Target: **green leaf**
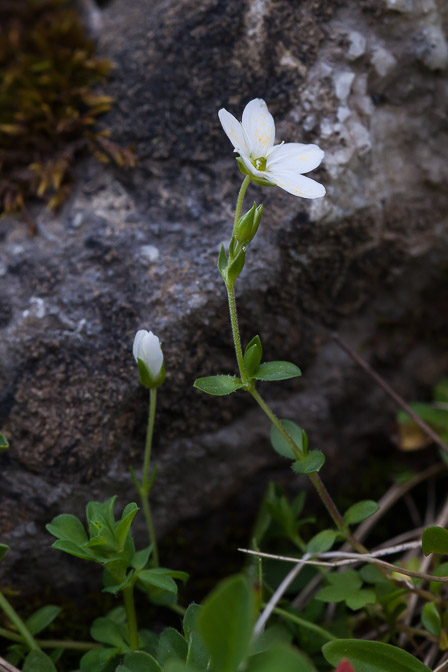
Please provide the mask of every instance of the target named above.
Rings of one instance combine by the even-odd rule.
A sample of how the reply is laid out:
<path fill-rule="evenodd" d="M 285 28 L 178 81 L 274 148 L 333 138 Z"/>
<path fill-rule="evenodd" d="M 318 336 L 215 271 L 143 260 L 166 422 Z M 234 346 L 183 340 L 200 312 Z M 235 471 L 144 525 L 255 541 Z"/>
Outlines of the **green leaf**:
<path fill-rule="evenodd" d="M 184 635 L 188 643 L 188 651 L 186 660 L 187 664 L 197 668 L 203 670 L 208 668 L 209 656 L 202 639 L 197 629 L 197 620 L 202 607 L 193 603 L 187 609 L 183 619 L 183 629 Z"/>
<path fill-rule="evenodd" d="M 303 459 L 296 461 L 292 464 L 292 468 L 295 473 L 300 474 L 308 474 L 312 473 L 317 472 L 321 469 L 325 462 L 325 455 L 321 451 L 317 450 L 313 450 L 308 453 Z"/>
<path fill-rule="evenodd" d="M 151 544 L 144 549 L 143 549 L 134 553 L 131 562 L 131 566 L 138 571 L 142 570 L 146 565 L 153 549 L 153 544 Z"/>
<path fill-rule="evenodd" d="M 117 584 L 116 579 L 110 572 L 106 570 L 103 576 L 104 587 L 101 592 L 104 592 L 114 594 L 122 590 L 126 587 L 133 577 L 135 572 L 132 570 L 128 572 L 123 581 Z"/>
<path fill-rule="evenodd" d="M 88 560 L 95 559 L 90 553 L 89 551 L 85 550 L 79 546 L 72 542 L 67 540 L 57 540 L 52 544 L 52 548 L 62 551 L 79 558 Z"/>
<path fill-rule="evenodd" d="M 26 619 L 25 624 L 32 635 L 36 635 L 46 628 L 59 614 L 61 611 L 60 607 L 53 605 L 46 605 L 35 612 L 28 618 Z"/>
<path fill-rule="evenodd" d="M 46 654 L 39 650 L 32 650 L 27 656 L 23 667 L 21 672 L 57 672 L 54 664 L 50 657 L 46 655 Z"/>
<path fill-rule="evenodd" d="M 362 581 L 358 573 L 353 570 L 346 570 L 342 573 L 331 573 L 327 574 L 326 579 L 329 585 L 319 590 L 314 598 L 325 602 L 340 602 L 345 601 L 347 597 L 350 597 L 359 591 L 362 585 Z"/>
<path fill-rule="evenodd" d="M 162 672 L 162 669 L 157 661 L 150 654 L 140 651 L 136 652 L 132 652 L 125 656 L 123 663 L 116 668 L 116 672 Z"/>
<path fill-rule="evenodd" d="M 92 638 L 96 641 L 104 644 L 108 644 L 118 649 L 122 652 L 126 652 L 130 650 L 128 645 L 123 638 L 120 626 L 110 619 L 106 617 L 100 617 L 93 621 L 90 631 Z"/>
<path fill-rule="evenodd" d="M 448 562 L 442 563 L 432 571 L 432 575 L 440 577 L 448 577 Z M 430 581 L 429 588 L 431 593 L 436 594 L 440 592 L 444 584 L 442 582 Z"/>
<path fill-rule="evenodd" d="M 0 543 L 0 561 L 2 560 L 4 556 L 7 552 L 9 550 L 9 546 L 5 545 L 7 544 Z"/>
<path fill-rule="evenodd" d="M 288 442 L 279 431 L 275 425 L 271 425 L 270 438 L 272 446 L 276 452 L 285 457 L 296 460 L 296 458 Z M 280 422 L 292 439 L 300 452 L 303 452 L 303 430 L 295 423 L 286 419 L 281 419 Z"/>
<path fill-rule="evenodd" d="M 441 617 L 437 607 L 434 602 L 427 602 L 423 607 L 421 614 L 422 623 L 425 629 L 431 634 L 437 637 L 441 636 L 440 635 L 441 629 Z"/>
<path fill-rule="evenodd" d="M 394 646 L 379 642 L 350 639 L 342 639 L 337 641 L 328 642 L 322 647 L 322 652 L 327 662 L 334 666 L 338 665 L 342 659 L 346 658 L 350 661 L 356 672 L 431 672 L 429 668 L 407 652 Z"/>
<path fill-rule="evenodd" d="M 200 668 L 193 666 L 193 664 L 188 664 L 181 661 L 177 659 L 171 659 L 165 664 L 163 672 L 199 672 L 199 670 L 206 670 L 206 667 Z"/>
<path fill-rule="evenodd" d="M 120 548 L 123 548 L 132 523 L 133 519 L 138 511 L 138 507 L 136 503 L 129 503 L 126 507 L 121 520 L 118 524 L 115 529 L 115 537 L 118 543 Z"/>
<path fill-rule="evenodd" d="M 351 595 L 346 597 L 345 601 L 348 607 L 353 610 L 358 610 L 362 608 L 368 604 L 374 604 L 376 601 L 376 596 L 374 591 L 370 589 L 361 589 Z"/>
<path fill-rule="evenodd" d="M 444 403 L 448 403 L 448 378 L 440 380 L 434 389 L 434 401 Z"/>
<path fill-rule="evenodd" d="M 218 269 L 225 283 L 226 279 L 226 271 L 228 263 L 227 255 L 225 249 L 224 244 L 221 244 L 220 251 L 219 249 L 218 261 L 217 263 Z"/>
<path fill-rule="evenodd" d="M 248 653 L 251 637 L 254 613 L 254 597 L 246 579 L 241 574 L 229 578 L 219 584 L 215 590 L 206 599 L 198 617 L 198 629 L 210 656 L 212 668 L 217 672 L 234 672 Z"/>
<path fill-rule="evenodd" d="M 448 531 L 444 528 L 436 526 L 432 526 L 425 529 L 422 536 L 422 545 L 423 551 L 426 556 L 433 552 L 435 553 L 448 554 Z"/>
<path fill-rule="evenodd" d="M 217 375 L 215 376 L 205 377 L 196 379 L 193 386 L 198 389 L 210 395 L 219 396 L 227 395 L 241 388 L 243 384 L 240 379 L 234 376 L 226 375 Z"/>
<path fill-rule="evenodd" d="M 1 433 L 0 434 L 0 452 L 8 449 L 9 448 L 9 444 L 8 441 L 5 436 Z"/>
<path fill-rule="evenodd" d="M 227 270 L 227 277 L 230 282 L 233 282 L 241 273 L 244 267 L 245 263 L 245 250 L 246 249 L 242 248 L 234 260 L 228 265 Z"/>
<path fill-rule="evenodd" d="M 70 541 L 77 545 L 81 545 L 87 543 L 88 539 L 85 529 L 80 520 L 76 516 L 69 514 L 63 514 L 56 516 L 49 524 L 45 525 L 48 532 L 59 539 Z"/>
<path fill-rule="evenodd" d="M 316 669 L 309 659 L 299 652 L 286 644 L 276 644 L 270 650 L 259 653 L 250 657 L 246 668 L 247 672 L 316 672 Z"/>
<path fill-rule="evenodd" d="M 138 578 L 139 583 L 143 584 L 143 587 L 155 587 L 176 595 L 178 591 L 177 586 L 174 580 L 164 572 L 159 571 L 162 568 L 156 568 L 154 569 L 144 570 L 139 573 Z"/>
<path fill-rule="evenodd" d="M 332 547 L 336 539 L 340 534 L 336 531 L 331 529 L 327 529 L 320 532 L 313 537 L 308 543 L 306 547 L 306 552 L 313 554 L 323 553 L 329 551 Z"/>
<path fill-rule="evenodd" d="M 371 500 L 363 500 L 352 505 L 346 512 L 344 516 L 344 520 L 347 525 L 350 525 L 359 523 L 371 516 L 379 510 L 379 505 L 375 501 Z"/>
<path fill-rule="evenodd" d="M 301 370 L 295 364 L 284 361 L 275 361 L 261 364 L 258 368 L 253 377 L 257 380 L 264 381 L 279 381 L 293 378 L 301 376 Z"/>
<path fill-rule="evenodd" d="M 160 636 L 157 659 L 162 666 L 165 666 L 166 662 L 171 659 L 178 659 L 185 663 L 188 651 L 188 646 L 186 641 L 178 631 L 171 627 L 165 629 Z"/>
<path fill-rule="evenodd" d="M 243 358 L 247 373 L 250 378 L 254 375 L 260 364 L 262 356 L 262 346 L 261 341 L 258 335 L 250 341 L 246 347 Z"/>
<path fill-rule="evenodd" d="M 80 661 L 80 668 L 81 672 L 101 672 L 111 660 L 120 654 L 120 650 L 115 648 L 97 648 L 89 651 L 83 655 Z"/>

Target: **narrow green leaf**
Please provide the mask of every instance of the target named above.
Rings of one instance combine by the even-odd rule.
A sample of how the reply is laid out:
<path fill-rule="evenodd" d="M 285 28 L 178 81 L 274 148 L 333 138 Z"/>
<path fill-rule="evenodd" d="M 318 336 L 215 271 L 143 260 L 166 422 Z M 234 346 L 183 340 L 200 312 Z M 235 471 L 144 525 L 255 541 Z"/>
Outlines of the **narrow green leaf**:
<path fill-rule="evenodd" d="M 329 551 L 332 547 L 337 537 L 339 536 L 337 531 L 331 529 L 327 529 L 320 532 L 313 537 L 308 543 L 306 547 L 306 552 L 314 554 L 323 553 Z"/>
<path fill-rule="evenodd" d="M 308 474 L 312 473 L 317 472 L 321 469 L 325 462 L 325 455 L 321 451 L 317 450 L 313 450 L 308 453 L 304 458 L 299 461 L 295 461 L 292 466 L 293 471 L 298 474 Z"/>
<path fill-rule="evenodd" d="M 205 377 L 195 380 L 194 387 L 210 395 L 219 396 L 227 395 L 241 388 L 243 384 L 240 379 L 234 376 L 226 375 L 217 375 L 215 376 Z"/>
<path fill-rule="evenodd" d="M 50 657 L 46 655 L 46 654 L 39 650 L 32 650 L 26 657 L 24 665 L 22 669 L 23 672 L 57 672 L 54 664 Z"/>
<path fill-rule="evenodd" d="M 141 571 L 138 576 L 138 583 L 143 584 L 143 587 L 155 587 L 176 595 L 178 591 L 175 581 L 170 577 L 153 569 Z"/>
<path fill-rule="evenodd" d="M 186 641 L 178 631 L 171 627 L 165 629 L 160 636 L 157 657 L 158 662 L 164 667 L 167 661 L 173 659 L 178 659 L 185 663 L 188 651 L 188 646 Z"/>
<path fill-rule="evenodd" d="M 246 249 L 242 248 L 234 260 L 228 265 L 227 270 L 227 277 L 229 281 L 233 282 L 241 273 L 244 267 L 245 263 L 245 250 Z"/>
<path fill-rule="evenodd" d="M 275 361 L 261 364 L 258 368 L 253 377 L 257 380 L 264 381 L 280 381 L 301 376 L 301 370 L 295 364 L 284 361 Z"/>
<path fill-rule="evenodd" d="M 421 614 L 422 623 L 425 629 L 431 634 L 437 637 L 439 637 L 441 630 L 441 617 L 437 607 L 434 602 L 427 602 L 423 607 Z"/>
<path fill-rule="evenodd" d="M 268 650 L 250 657 L 246 668 L 247 672 L 316 672 L 316 669 L 309 659 L 304 655 L 286 644 L 276 644 Z"/>
<path fill-rule="evenodd" d="M 153 656 L 145 652 L 139 651 L 127 654 L 124 659 L 123 663 L 116 668 L 116 672 L 162 672 L 162 668 Z"/>
<path fill-rule="evenodd" d="M 67 540 L 79 545 L 85 544 L 88 540 L 86 532 L 80 520 L 76 516 L 69 514 L 62 514 L 55 517 L 50 523 L 46 525 L 46 529 L 54 536 L 62 540 Z"/>
<path fill-rule="evenodd" d="M 371 500 L 363 500 L 352 505 L 346 512 L 344 516 L 344 520 L 347 525 L 350 525 L 359 523 L 371 516 L 379 510 L 379 505 L 375 501 Z"/>
<path fill-rule="evenodd" d="M 53 605 L 47 605 L 39 609 L 26 619 L 25 624 L 32 635 L 36 635 L 46 628 L 59 614 L 61 611 L 60 607 Z"/>
<path fill-rule="evenodd" d="M 9 444 L 8 441 L 5 436 L 1 433 L 0 434 L 0 452 L 9 448 Z"/>
<path fill-rule="evenodd" d="M 247 581 L 243 576 L 238 575 L 229 578 L 222 582 L 218 586 L 205 601 L 203 608 L 198 615 L 198 629 L 210 656 L 212 668 L 217 672 L 235 672 L 241 662 L 247 655 L 250 643 L 254 614 L 254 597 Z"/>
<path fill-rule="evenodd" d="M 394 646 L 379 642 L 350 639 L 343 639 L 326 643 L 321 650 L 329 665 L 336 666 L 345 658 L 349 660 L 357 672 L 431 672 L 429 668 L 407 652 Z"/>
<path fill-rule="evenodd" d="M 423 551 L 426 556 L 433 552 L 435 553 L 448 554 L 448 531 L 444 528 L 436 526 L 432 526 L 425 529 L 422 536 L 422 545 Z"/>
<path fill-rule="evenodd" d="M 2 560 L 4 556 L 7 552 L 9 550 L 9 546 L 5 545 L 7 544 L 0 543 L 0 561 Z"/>
<path fill-rule="evenodd" d="M 297 460 L 287 440 L 283 436 L 276 426 L 272 424 L 270 434 L 270 441 L 275 451 L 281 455 L 290 459 Z M 303 452 L 303 430 L 295 423 L 286 419 L 280 419 L 281 424 L 293 440 L 299 451 Z"/>
<path fill-rule="evenodd" d="M 128 505 L 123 513 L 123 517 L 117 525 L 115 529 L 115 537 L 118 543 L 120 548 L 124 548 L 125 541 L 130 529 L 133 519 L 139 510 L 137 504 L 133 503 Z"/>
<path fill-rule="evenodd" d="M 93 553 L 91 555 L 91 552 L 82 548 L 76 544 L 70 541 L 61 539 L 56 541 L 52 544 L 52 548 L 62 551 L 79 558 L 90 560 L 88 559 L 94 560 Z"/>

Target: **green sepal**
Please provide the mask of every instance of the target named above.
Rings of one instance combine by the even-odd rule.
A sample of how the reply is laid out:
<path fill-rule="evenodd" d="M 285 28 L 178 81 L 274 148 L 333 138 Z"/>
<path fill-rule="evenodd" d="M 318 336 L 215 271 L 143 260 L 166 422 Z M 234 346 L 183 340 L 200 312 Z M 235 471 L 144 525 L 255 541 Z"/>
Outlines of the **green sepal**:
<path fill-rule="evenodd" d="M 262 346 L 261 341 L 259 336 L 257 335 L 249 342 L 245 349 L 243 358 L 247 374 L 251 378 L 259 367 L 261 361 L 262 355 Z"/>
<path fill-rule="evenodd" d="M 279 381 L 302 376 L 301 371 L 295 364 L 284 361 L 275 361 L 261 364 L 253 376 L 256 380 L 265 381 Z"/>
<path fill-rule="evenodd" d="M 227 267 L 227 275 L 228 281 L 232 282 L 236 280 L 236 279 L 241 273 L 244 267 L 245 263 L 245 250 L 241 249 L 237 255 L 233 260 Z"/>
<path fill-rule="evenodd" d="M 213 396 L 225 396 L 241 388 L 243 384 L 240 379 L 234 376 L 226 375 L 218 375 L 199 378 L 194 381 L 193 387 Z"/>
<path fill-rule="evenodd" d="M 243 244 L 251 241 L 253 236 L 251 236 L 254 222 L 254 218 L 256 207 L 256 203 L 254 202 L 251 208 L 239 219 L 234 228 L 233 235 L 237 241 Z"/>
<path fill-rule="evenodd" d="M 242 174 L 246 176 L 253 177 L 251 173 L 249 171 L 241 158 L 242 157 L 235 157 L 238 164 L 239 169 Z"/>
<path fill-rule="evenodd" d="M 227 277 L 226 273 L 228 262 L 228 260 L 224 245 L 222 242 L 219 252 L 217 266 L 223 280 L 226 282 Z"/>
<path fill-rule="evenodd" d="M 147 389 L 154 389 L 160 387 L 163 383 L 165 379 L 166 374 L 165 365 L 165 361 L 163 361 L 161 369 L 159 373 L 155 378 L 150 373 L 145 363 L 139 357 L 137 360 L 139 376 L 139 381 L 141 385 Z"/>
<path fill-rule="evenodd" d="M 309 474 L 319 472 L 325 462 L 325 455 L 321 451 L 317 450 L 311 450 L 303 459 L 295 461 L 292 465 L 293 471 L 297 474 Z"/>
<path fill-rule="evenodd" d="M 9 448 L 9 444 L 8 441 L 5 436 L 1 433 L 0 434 L 0 451 L 3 451 L 8 449 Z"/>
<path fill-rule="evenodd" d="M 348 525 L 357 524 L 368 518 L 374 514 L 378 511 L 380 507 L 375 501 L 371 500 L 364 500 L 354 504 L 348 509 L 344 515 L 344 522 Z"/>

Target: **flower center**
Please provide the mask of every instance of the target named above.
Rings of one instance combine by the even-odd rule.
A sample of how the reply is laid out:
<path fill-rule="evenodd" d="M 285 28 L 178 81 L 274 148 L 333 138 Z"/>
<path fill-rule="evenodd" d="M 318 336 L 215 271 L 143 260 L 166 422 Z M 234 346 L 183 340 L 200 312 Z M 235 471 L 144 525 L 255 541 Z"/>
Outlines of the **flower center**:
<path fill-rule="evenodd" d="M 255 168 L 260 171 L 264 171 L 266 167 L 266 163 L 267 161 L 266 157 L 260 157 L 262 158 L 255 159 L 252 161 Z"/>

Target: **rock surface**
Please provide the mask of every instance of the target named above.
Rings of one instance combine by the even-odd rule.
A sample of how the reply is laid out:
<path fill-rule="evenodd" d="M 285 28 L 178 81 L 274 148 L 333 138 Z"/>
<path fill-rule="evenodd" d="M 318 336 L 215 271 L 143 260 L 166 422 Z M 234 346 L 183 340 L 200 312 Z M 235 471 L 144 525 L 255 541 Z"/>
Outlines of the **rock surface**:
<path fill-rule="evenodd" d="M 238 288 L 241 329 L 245 343 L 258 331 L 263 341 L 266 359 L 289 359 L 303 366 L 303 379 L 264 390 L 277 412 L 296 420 L 308 430 L 313 446 L 324 450 L 328 459 L 323 478 L 337 475 L 343 487 L 372 445 L 387 443 L 395 408 L 330 340 L 334 328 L 369 359 L 408 400 L 414 398 L 441 377 L 448 364 L 446 298 L 448 242 L 448 133 L 446 124 L 448 51 L 448 7 L 444 0 L 243 0 L 115 0 L 102 9 L 99 50 L 117 63 L 110 87 L 118 102 L 106 121 L 119 141 L 136 145 L 139 167 L 126 175 L 90 162 L 80 166 L 75 192 L 59 217 L 38 213 L 39 235 L 30 239 L 24 225 L 0 221 L 0 429 L 10 438 L 11 450 L 0 455 L 1 474 L 0 539 L 13 547 L 2 564 L 3 580 L 23 587 L 48 582 L 57 587 L 84 576 L 83 567 L 50 551 L 44 524 L 61 511 L 82 514 L 86 501 L 118 494 L 120 505 L 135 498 L 127 466 L 140 464 L 147 406 L 130 352 L 136 329 L 151 328 L 163 341 L 168 377 L 160 395 L 154 457 L 159 469 L 153 503 L 160 533 L 222 502 L 242 488 L 251 489 L 264 473 L 284 463 L 268 449 L 268 423 L 244 396 L 214 399 L 191 389 L 195 376 L 235 371 L 224 290 L 215 266 L 219 244 L 230 237 L 233 208 L 240 180 L 232 149 L 217 120 L 217 110 L 223 106 L 238 117 L 250 98 L 264 97 L 277 122 L 277 140 L 319 143 L 326 152 L 325 163 L 313 176 L 327 186 L 327 198 L 307 203 L 277 189 L 250 188 L 247 197 L 265 203 L 265 215 Z"/>

